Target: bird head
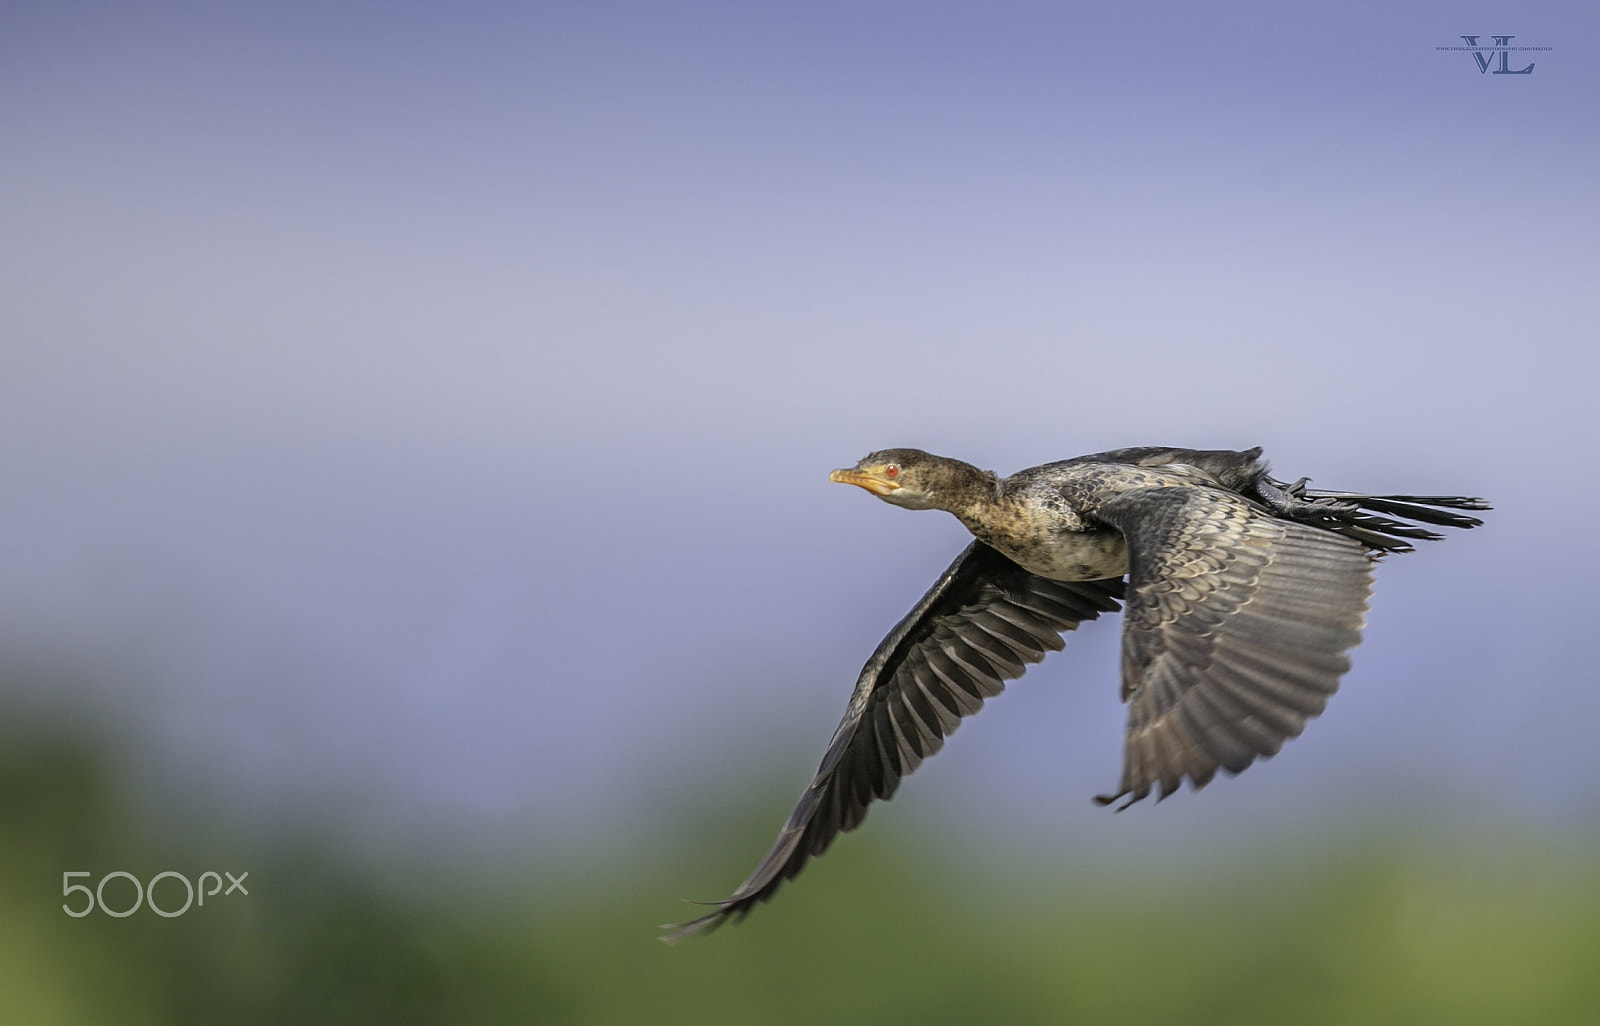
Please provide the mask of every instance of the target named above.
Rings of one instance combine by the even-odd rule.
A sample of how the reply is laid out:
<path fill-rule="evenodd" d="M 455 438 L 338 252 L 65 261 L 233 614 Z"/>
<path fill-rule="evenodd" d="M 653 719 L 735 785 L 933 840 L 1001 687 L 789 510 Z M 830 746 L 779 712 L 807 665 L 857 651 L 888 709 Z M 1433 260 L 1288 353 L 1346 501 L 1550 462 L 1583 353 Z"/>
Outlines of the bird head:
<path fill-rule="evenodd" d="M 862 459 L 853 468 L 833 470 L 828 479 L 833 482 L 853 484 L 868 491 L 889 503 L 909 509 L 944 508 L 942 487 L 949 476 L 947 464 L 957 463 L 914 449 L 891 449 L 875 452 Z"/>

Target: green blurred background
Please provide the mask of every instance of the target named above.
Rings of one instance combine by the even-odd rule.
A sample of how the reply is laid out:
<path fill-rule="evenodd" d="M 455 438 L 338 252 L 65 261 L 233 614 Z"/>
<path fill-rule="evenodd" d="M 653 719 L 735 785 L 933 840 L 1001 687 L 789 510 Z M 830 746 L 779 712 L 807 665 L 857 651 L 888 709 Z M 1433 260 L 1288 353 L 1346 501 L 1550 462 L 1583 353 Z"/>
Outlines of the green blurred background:
<path fill-rule="evenodd" d="M 1473 828 L 1357 821 L 1293 832 L 1260 850 L 1187 860 L 1167 851 L 1136 865 L 1070 855 L 1027 866 L 977 847 L 936 841 L 899 822 L 869 823 L 744 923 L 672 948 L 656 941 L 654 924 L 693 914 L 674 894 L 717 895 L 744 869 L 786 795 L 648 850 L 487 875 L 422 864 L 377 869 L 312 831 L 250 841 L 146 808 L 120 788 L 105 745 L 54 727 L 31 733 L 13 719 L 0 762 L 0 1022 L 21 1024 L 326 1023 L 1152 1023 L 1593 1023 L 1600 1016 L 1600 869 L 1593 837 L 1555 836 L 1527 826 L 1478 824 Z M 126 918 L 66 916 L 59 894 L 63 870 L 90 870 L 90 884 L 116 868 L 147 881 L 162 871 L 247 870 L 248 896 L 228 895 L 169 919 L 142 908 Z M 133 899 L 125 880 L 104 892 L 119 911 Z M 164 883 L 159 900 L 169 912 L 180 904 L 177 885 Z"/>

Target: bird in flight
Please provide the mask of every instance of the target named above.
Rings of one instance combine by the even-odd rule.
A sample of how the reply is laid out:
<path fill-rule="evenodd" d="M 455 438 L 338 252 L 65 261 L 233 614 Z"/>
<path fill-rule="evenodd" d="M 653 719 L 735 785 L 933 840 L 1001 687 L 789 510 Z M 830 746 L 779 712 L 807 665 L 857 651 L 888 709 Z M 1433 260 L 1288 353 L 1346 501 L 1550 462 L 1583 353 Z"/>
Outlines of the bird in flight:
<path fill-rule="evenodd" d="M 1448 496 L 1371 495 L 1314 490 L 1273 479 L 1258 447 L 1244 452 L 1146 447 L 1115 450 L 1039 466 L 1003 478 L 957 460 L 910 449 L 884 449 L 829 475 L 907 509 L 943 509 L 959 518 L 975 538 L 868 659 L 818 770 L 767 854 L 734 893 L 692 922 L 665 927 L 669 943 L 742 917 L 863 819 L 872 800 L 891 798 L 900 783 L 968 717 L 1049 651 L 1063 649 L 1062 634 L 1125 603 L 1120 692 L 1128 708 L 1122 777 L 1117 793 L 1097 797 L 1102 804 L 1168 796 L 1186 778 L 1199 790 L 1220 770 L 1238 774 L 1259 757 L 1271 757 L 1321 711 L 1351 663 L 1346 653 L 1359 643 L 1376 561 L 1388 552 L 1412 551 L 1409 539 L 1439 540 L 1443 536 L 1414 523 L 1472 529 L 1483 521 L 1454 510 L 1489 510 L 1483 499 Z"/>

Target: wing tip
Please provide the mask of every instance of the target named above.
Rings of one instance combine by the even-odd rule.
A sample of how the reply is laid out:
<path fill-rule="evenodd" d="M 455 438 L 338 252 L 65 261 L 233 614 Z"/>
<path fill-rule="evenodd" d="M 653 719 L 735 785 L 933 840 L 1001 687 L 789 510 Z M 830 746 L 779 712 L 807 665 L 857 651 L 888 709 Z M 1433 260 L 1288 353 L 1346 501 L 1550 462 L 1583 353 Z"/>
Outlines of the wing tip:
<path fill-rule="evenodd" d="M 718 906 L 713 912 L 689 921 L 678 923 L 660 924 L 657 929 L 670 932 L 659 935 L 656 939 L 670 946 L 674 946 L 693 936 L 710 934 L 730 920 L 738 916 L 739 911 L 732 902 L 690 902 L 694 904 L 713 904 Z"/>
<path fill-rule="evenodd" d="M 1126 802 L 1116 807 L 1112 811 L 1118 813 L 1125 811 L 1144 798 L 1146 794 L 1133 794 L 1129 791 L 1124 791 L 1117 794 L 1103 794 L 1094 796 L 1094 802 L 1103 807 L 1111 806 L 1125 796 L 1130 796 Z"/>

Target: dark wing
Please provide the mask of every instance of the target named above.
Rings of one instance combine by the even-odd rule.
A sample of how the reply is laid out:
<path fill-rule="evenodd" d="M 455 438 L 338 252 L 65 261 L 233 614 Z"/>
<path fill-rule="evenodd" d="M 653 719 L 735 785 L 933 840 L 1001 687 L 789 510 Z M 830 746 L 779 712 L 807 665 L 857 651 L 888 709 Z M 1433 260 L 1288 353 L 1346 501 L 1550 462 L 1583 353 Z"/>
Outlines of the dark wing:
<path fill-rule="evenodd" d="M 1062 583 L 1035 576 L 984 543 L 974 542 L 956 559 L 927 594 L 885 638 L 863 668 L 845 714 L 814 777 L 769 852 L 741 886 L 712 913 L 685 924 L 663 927 L 675 931 L 662 939 L 674 941 L 748 913 L 755 904 L 768 900 L 783 881 L 795 877 L 810 858 L 823 853 L 838 834 L 859 826 L 872 800 L 891 798 L 902 778 L 942 747 L 943 741 L 968 716 L 1050 651 L 1063 648 L 1061 634 L 1118 607 L 1124 584 L 1120 578 L 1083 583 Z"/>
<path fill-rule="evenodd" d="M 1172 487 L 1128 491 L 1103 502 L 1095 515 L 1121 529 L 1128 542 L 1130 567 L 1122 655 L 1122 694 L 1129 707 L 1121 791 L 1099 799 L 1106 804 L 1128 795 L 1130 804 L 1147 796 L 1156 783 L 1163 798 L 1187 776 L 1197 790 L 1211 780 L 1219 767 L 1236 774 L 1260 756 L 1272 756 L 1323 708 L 1350 664 L 1346 652 L 1358 644 L 1371 588 L 1373 557 L 1359 541 L 1322 529 L 1279 519 L 1237 494 L 1203 487 Z"/>

